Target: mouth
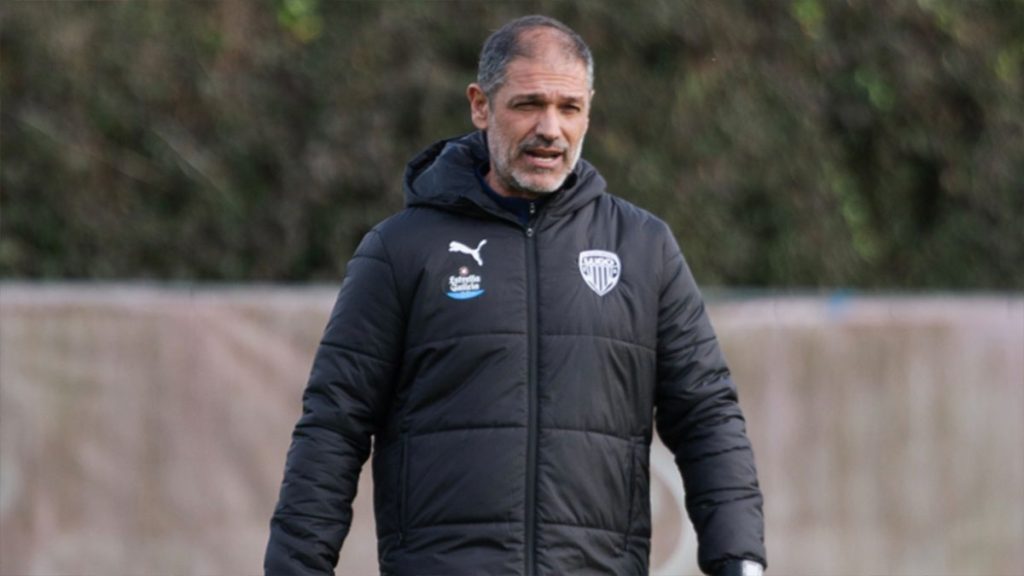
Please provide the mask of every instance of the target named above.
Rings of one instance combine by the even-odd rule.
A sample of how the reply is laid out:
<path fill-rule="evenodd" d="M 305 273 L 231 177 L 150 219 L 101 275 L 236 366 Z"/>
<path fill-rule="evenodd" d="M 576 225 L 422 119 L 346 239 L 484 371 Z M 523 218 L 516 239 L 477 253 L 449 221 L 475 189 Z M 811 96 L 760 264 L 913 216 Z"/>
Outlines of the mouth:
<path fill-rule="evenodd" d="M 544 147 L 532 147 L 524 149 L 523 156 L 527 159 L 529 164 L 539 168 L 552 168 L 558 166 L 562 161 L 566 151 L 560 148 Z"/>

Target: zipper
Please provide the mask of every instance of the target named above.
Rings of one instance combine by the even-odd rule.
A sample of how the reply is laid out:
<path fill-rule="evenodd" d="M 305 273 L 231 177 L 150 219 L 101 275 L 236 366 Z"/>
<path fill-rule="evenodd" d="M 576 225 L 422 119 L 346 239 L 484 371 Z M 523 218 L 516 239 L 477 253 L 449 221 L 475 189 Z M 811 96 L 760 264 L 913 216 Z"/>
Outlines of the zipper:
<path fill-rule="evenodd" d="M 526 251 L 528 295 L 527 305 L 528 321 L 528 430 L 525 529 L 526 538 L 525 565 L 525 576 L 531 576 L 535 573 L 536 503 L 538 425 L 537 389 L 538 383 L 538 355 L 537 270 L 535 229 L 532 224 L 525 229 L 526 241 Z M 531 202 L 530 209 L 531 214 L 536 210 Z"/>

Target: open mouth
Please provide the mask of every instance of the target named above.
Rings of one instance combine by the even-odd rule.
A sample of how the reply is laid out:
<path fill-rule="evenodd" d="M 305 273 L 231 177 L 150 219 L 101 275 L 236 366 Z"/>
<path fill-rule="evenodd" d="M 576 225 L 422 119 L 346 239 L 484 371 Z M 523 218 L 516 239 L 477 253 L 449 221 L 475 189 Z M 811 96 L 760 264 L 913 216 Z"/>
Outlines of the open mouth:
<path fill-rule="evenodd" d="M 529 148 L 524 150 L 524 154 L 531 163 L 538 166 L 553 166 L 559 163 L 564 154 L 564 150 L 557 148 Z"/>

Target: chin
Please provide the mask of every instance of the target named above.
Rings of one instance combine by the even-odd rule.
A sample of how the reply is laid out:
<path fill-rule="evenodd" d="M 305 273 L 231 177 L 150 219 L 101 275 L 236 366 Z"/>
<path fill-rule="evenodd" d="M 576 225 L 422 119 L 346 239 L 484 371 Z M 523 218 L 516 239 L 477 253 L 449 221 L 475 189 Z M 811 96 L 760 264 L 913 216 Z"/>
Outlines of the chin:
<path fill-rule="evenodd" d="M 553 185 L 546 183 L 527 182 L 519 186 L 520 189 L 527 192 L 544 195 L 554 193 L 560 188 L 563 181 L 563 180 Z"/>
<path fill-rule="evenodd" d="M 524 178 L 516 178 L 515 180 L 519 188 L 522 190 L 537 194 L 550 194 L 556 192 L 564 183 L 568 177 L 568 173 L 557 175 L 548 176 L 543 178 L 530 177 L 530 175 Z"/>

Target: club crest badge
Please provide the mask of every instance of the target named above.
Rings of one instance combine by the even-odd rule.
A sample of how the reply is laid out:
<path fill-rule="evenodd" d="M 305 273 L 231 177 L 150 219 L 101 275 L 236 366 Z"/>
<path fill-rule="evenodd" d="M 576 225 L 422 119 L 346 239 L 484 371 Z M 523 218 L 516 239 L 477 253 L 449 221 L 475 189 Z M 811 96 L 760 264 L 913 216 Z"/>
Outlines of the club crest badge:
<path fill-rule="evenodd" d="M 616 253 L 600 250 L 588 250 L 580 252 L 578 262 L 581 275 L 587 286 L 600 296 L 604 296 L 616 286 L 620 277 L 621 265 L 619 258 Z"/>

